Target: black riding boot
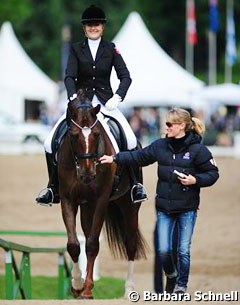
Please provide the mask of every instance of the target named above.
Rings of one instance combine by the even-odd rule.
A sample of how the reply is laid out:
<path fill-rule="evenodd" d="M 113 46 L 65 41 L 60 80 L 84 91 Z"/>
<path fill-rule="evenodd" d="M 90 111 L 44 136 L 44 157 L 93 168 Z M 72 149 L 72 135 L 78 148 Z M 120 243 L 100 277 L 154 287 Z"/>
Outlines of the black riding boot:
<path fill-rule="evenodd" d="M 50 205 L 50 207 L 52 203 L 59 203 L 60 201 L 58 190 L 58 176 L 57 165 L 54 160 L 53 154 L 47 153 L 46 154 L 46 158 L 48 171 L 49 177 L 49 182 L 45 193 L 41 195 L 36 198 L 37 203 L 44 205 Z"/>
<path fill-rule="evenodd" d="M 133 186 L 131 190 L 131 198 L 133 203 L 136 203 L 148 200 L 146 192 L 142 183 L 143 182 L 142 175 L 142 171 L 139 167 L 135 166 L 131 166 L 130 168 L 129 166 L 130 175 L 134 185 Z"/>

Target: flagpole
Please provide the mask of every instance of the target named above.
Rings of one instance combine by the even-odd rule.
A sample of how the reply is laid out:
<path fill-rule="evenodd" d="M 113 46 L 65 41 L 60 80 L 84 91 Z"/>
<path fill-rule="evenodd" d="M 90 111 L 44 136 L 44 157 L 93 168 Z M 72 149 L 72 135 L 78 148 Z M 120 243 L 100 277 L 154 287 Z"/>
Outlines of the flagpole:
<path fill-rule="evenodd" d="M 209 31 L 209 42 L 208 63 L 209 61 L 208 77 L 209 85 L 213 85 L 217 83 L 216 75 L 217 73 L 217 66 L 216 59 L 217 55 L 216 44 L 216 33 L 210 30 Z"/>
<path fill-rule="evenodd" d="M 195 8 L 195 4 L 194 0 L 186 0 L 186 27 L 185 48 L 185 64 L 186 70 L 190 72 L 192 74 L 194 74 L 194 46 L 196 43 L 197 38 L 196 37 L 196 23 Z"/>
<path fill-rule="evenodd" d="M 209 28 L 208 37 L 209 42 L 208 47 L 209 47 L 208 54 L 208 79 L 209 85 L 215 85 L 217 82 L 217 32 L 219 29 L 218 5 L 218 0 L 209 0 Z"/>
<path fill-rule="evenodd" d="M 187 44 L 186 49 L 186 70 L 190 72 L 192 74 L 194 74 L 194 46 L 190 44 Z"/>
<path fill-rule="evenodd" d="M 227 55 L 227 51 L 226 49 L 225 60 L 225 83 L 231 83 L 232 81 L 232 65 L 229 61 L 228 63 Z M 227 0 L 226 3 L 226 47 L 227 49 L 228 37 L 227 39 L 228 31 L 228 19 L 230 15 L 233 11 L 233 0 Z"/>
<path fill-rule="evenodd" d="M 190 1 L 186 0 L 186 29 L 185 46 L 185 60 L 186 70 L 193 74 L 193 45 L 189 43 L 188 39 L 189 31 L 189 27 L 188 29 L 189 23 L 189 19 L 188 21 L 189 15 L 188 17 L 189 11 L 189 2 Z"/>

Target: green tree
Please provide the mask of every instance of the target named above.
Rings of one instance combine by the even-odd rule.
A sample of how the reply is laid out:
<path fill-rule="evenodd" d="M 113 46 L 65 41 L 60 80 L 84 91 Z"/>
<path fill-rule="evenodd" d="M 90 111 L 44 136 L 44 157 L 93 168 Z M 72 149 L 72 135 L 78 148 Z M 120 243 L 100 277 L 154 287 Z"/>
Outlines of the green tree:
<path fill-rule="evenodd" d="M 66 24 L 70 25 L 72 36 L 72 41 L 78 41 L 83 39 L 84 35 L 81 24 L 81 15 L 84 9 L 93 3 L 103 8 L 106 12 L 108 21 L 105 32 L 105 37 L 110 40 L 114 38 L 129 14 L 133 10 L 139 12 L 151 33 L 156 40 L 167 53 L 183 66 L 185 65 L 185 32 L 186 0 L 170 0 L 166 1 L 148 0 L 97 0 L 93 1 L 83 0 L 40 0 L 26 0 L 22 1 L 16 0 L 0 0 L 0 26 L 4 21 L 8 20 L 12 23 L 18 38 L 26 51 L 34 61 L 44 71 L 52 78 L 56 80 L 60 79 L 61 51 L 61 35 L 62 27 Z M 207 82 L 208 58 L 208 19 L 209 13 L 208 0 L 195 0 L 196 6 L 197 22 L 198 42 L 195 48 L 195 70 L 198 75 L 202 75 L 203 80 Z M 220 30 L 217 37 L 218 71 L 221 79 L 224 72 L 225 46 L 226 4 L 225 0 L 219 0 L 220 26 Z M 234 6 L 236 34 L 239 49 L 240 25 L 240 1 L 234 0 Z M 240 60 L 238 55 L 238 62 L 233 66 L 234 80 L 239 81 Z"/>
<path fill-rule="evenodd" d="M 0 3 L 0 24 L 1 24 L 6 21 L 10 21 L 14 26 L 14 28 L 18 28 L 21 24 L 24 19 L 29 17 L 31 16 L 33 11 L 32 10 L 31 0 L 20 1 L 18 0 L 1 0 Z"/>
<path fill-rule="evenodd" d="M 31 4 L 34 9 L 31 16 L 27 16 L 21 24 L 18 29 L 19 34 L 22 38 L 22 44 L 36 64 L 40 66 L 51 78 L 58 80 L 60 75 L 60 61 L 61 39 L 61 27 L 63 23 L 63 5 L 61 0 L 44 0 L 40 1 L 36 0 L 31 0 Z"/>

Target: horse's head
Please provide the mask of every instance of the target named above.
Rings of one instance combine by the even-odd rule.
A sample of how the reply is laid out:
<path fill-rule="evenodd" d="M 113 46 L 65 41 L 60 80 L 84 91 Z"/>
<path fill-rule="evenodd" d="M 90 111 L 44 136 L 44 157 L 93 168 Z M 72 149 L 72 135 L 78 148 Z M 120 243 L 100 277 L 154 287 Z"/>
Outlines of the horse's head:
<path fill-rule="evenodd" d="M 72 153 L 76 164 L 77 172 L 78 179 L 85 184 L 89 184 L 95 179 L 96 175 L 96 167 L 98 156 L 98 149 L 100 137 L 100 132 L 98 122 L 97 114 L 100 110 L 100 105 L 95 106 L 97 107 L 92 107 L 91 103 L 84 101 L 83 103 L 81 99 L 77 98 L 68 103 L 67 119 L 69 126 L 69 133 Z"/>

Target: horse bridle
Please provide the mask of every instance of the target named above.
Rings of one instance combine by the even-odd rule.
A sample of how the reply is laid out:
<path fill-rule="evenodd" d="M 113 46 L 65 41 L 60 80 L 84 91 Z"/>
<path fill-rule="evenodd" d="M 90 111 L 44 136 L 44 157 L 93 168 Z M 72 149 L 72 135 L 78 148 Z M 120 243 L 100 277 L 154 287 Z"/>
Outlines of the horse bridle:
<path fill-rule="evenodd" d="M 97 153 L 80 153 L 76 154 L 76 152 L 74 152 L 71 138 L 70 136 L 70 141 L 71 149 L 75 163 L 76 167 L 77 174 L 78 178 L 80 174 L 80 170 L 79 159 L 94 159 L 94 164 L 95 166 L 99 164 L 98 158 L 101 156 Z M 91 133 L 91 131 L 97 123 L 99 121 L 97 117 L 95 121 L 91 126 L 81 126 L 75 121 L 71 118 L 70 119 L 70 120 L 75 126 L 81 130 L 84 136 L 85 137 Z M 81 104 L 77 106 L 76 109 L 83 108 L 91 108 L 91 106 L 87 104 Z"/>
<path fill-rule="evenodd" d="M 83 135 L 89 133 L 89 134 L 91 133 L 91 129 L 97 124 L 98 120 L 98 118 L 96 118 L 95 122 L 90 126 L 89 127 L 85 126 L 83 127 L 81 126 L 72 119 L 71 120 L 72 123 L 76 126 L 82 131 Z M 77 156 L 76 155 L 76 153 L 74 153 L 74 156 L 77 157 L 80 159 L 94 159 L 98 158 L 98 154 L 96 153 L 78 153 Z"/>

